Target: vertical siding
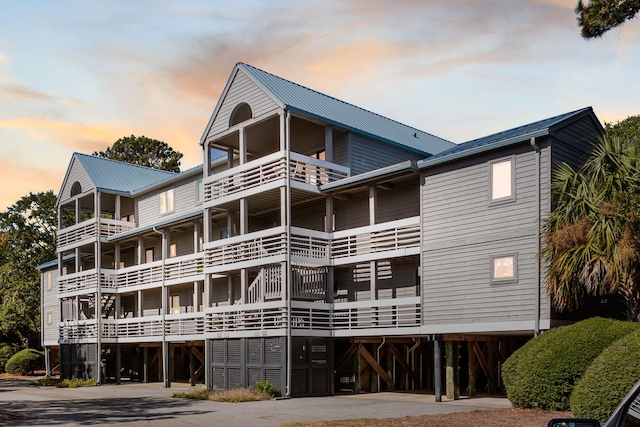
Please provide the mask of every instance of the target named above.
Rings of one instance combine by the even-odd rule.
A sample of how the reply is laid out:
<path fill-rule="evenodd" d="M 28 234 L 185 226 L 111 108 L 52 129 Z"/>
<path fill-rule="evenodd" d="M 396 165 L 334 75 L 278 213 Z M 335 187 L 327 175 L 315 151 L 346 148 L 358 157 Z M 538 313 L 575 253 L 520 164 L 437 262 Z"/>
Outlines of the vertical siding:
<path fill-rule="evenodd" d="M 277 104 L 258 86 L 245 74 L 239 69 L 237 73 L 233 78 L 232 82 L 226 95 L 222 102 L 216 116 L 208 133 L 207 138 L 224 131 L 228 129 L 230 116 L 233 110 L 239 103 L 243 102 L 248 103 L 252 110 L 253 117 L 258 117 L 277 108 Z"/>
<path fill-rule="evenodd" d="M 536 154 L 526 143 L 510 149 L 471 159 L 462 160 L 454 164 L 426 171 L 423 189 L 423 266 L 422 285 L 424 324 L 447 325 L 466 324 L 486 322 L 534 321 L 537 280 L 535 274 L 538 246 L 536 203 L 535 168 Z M 489 161 L 510 156 L 515 159 L 515 201 L 495 205 L 489 202 Z M 492 256 L 515 254 L 517 258 L 517 282 L 498 285 L 491 283 L 490 267 Z M 548 148 L 544 148 L 541 157 L 541 192 L 543 200 L 548 196 Z M 542 318 L 548 317 L 547 305 L 543 304 Z M 541 203 L 541 212 L 548 208 L 546 203 Z M 547 300 L 543 291 L 542 298 Z"/>
<path fill-rule="evenodd" d="M 71 188 L 75 182 L 79 182 L 83 193 L 94 189 L 94 186 L 84 169 L 74 156 L 70 165 L 68 174 L 59 195 L 61 204 L 70 199 Z"/>
<path fill-rule="evenodd" d="M 355 175 L 380 168 L 386 166 L 409 160 L 419 160 L 425 156 L 416 154 L 409 151 L 373 140 L 357 134 L 352 133 L 351 135 L 350 154 L 349 152 L 350 159 L 351 175 Z"/>

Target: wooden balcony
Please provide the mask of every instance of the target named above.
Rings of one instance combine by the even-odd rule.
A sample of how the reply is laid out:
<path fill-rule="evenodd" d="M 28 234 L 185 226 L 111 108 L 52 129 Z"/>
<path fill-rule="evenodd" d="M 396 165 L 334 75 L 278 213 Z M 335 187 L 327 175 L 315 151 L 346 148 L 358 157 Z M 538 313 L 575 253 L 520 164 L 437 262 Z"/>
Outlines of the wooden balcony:
<path fill-rule="evenodd" d="M 91 242 L 95 242 L 98 237 L 105 238 L 131 230 L 135 228 L 135 224 L 130 222 L 100 218 L 100 226 L 98 231 L 98 224 L 97 217 L 74 225 L 58 230 L 57 235 L 57 248 L 58 252 L 64 251 L 74 247 L 86 244 Z"/>
<path fill-rule="evenodd" d="M 97 269 L 88 270 L 61 276 L 58 280 L 59 289 L 59 293 L 65 296 L 71 296 L 66 294 L 73 293 L 82 293 L 93 290 L 97 290 L 98 282 L 103 289 L 115 289 L 117 285 L 116 272 L 115 270 L 107 269 L 101 269 L 99 275 Z"/>
<path fill-rule="evenodd" d="M 215 174 L 204 179 L 204 207 L 211 207 L 221 205 L 230 201 L 253 195 L 258 192 L 265 191 L 283 186 L 287 175 L 291 178 L 292 186 L 298 188 L 317 192 L 317 186 L 348 177 L 351 169 L 336 164 L 295 153 L 290 153 L 288 167 L 286 151 L 279 151 L 222 172 Z"/>
<path fill-rule="evenodd" d="M 262 331 L 273 330 L 282 330 L 286 329 L 288 319 L 286 305 L 284 301 L 276 301 L 256 304 L 234 305 L 222 307 L 214 307 L 205 309 L 205 331 L 207 336 L 214 337 L 223 337 L 230 333 L 234 333 L 234 336 L 254 336 Z"/>
<path fill-rule="evenodd" d="M 188 255 L 166 259 L 164 263 L 164 281 L 168 285 L 194 280 L 203 280 L 204 253 L 197 253 Z M 163 279 L 163 263 L 161 260 L 139 265 L 127 267 L 117 270 L 117 285 L 118 289 L 137 287 L 142 288 L 161 284 Z"/>
<path fill-rule="evenodd" d="M 416 216 L 399 220 L 341 231 L 334 232 L 331 244 L 331 254 L 333 265 L 340 265 L 410 255 L 416 255 L 420 253 L 420 218 Z"/>
<path fill-rule="evenodd" d="M 81 321 L 67 321 L 59 323 L 59 342 L 62 343 L 79 342 L 97 339 L 97 320 L 83 320 Z"/>

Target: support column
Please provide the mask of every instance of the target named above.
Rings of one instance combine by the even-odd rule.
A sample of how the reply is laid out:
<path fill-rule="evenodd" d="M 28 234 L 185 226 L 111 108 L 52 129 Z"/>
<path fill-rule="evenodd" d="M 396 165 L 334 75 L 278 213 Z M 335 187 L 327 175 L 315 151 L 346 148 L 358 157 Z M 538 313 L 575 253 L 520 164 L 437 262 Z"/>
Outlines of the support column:
<path fill-rule="evenodd" d="M 190 384 L 191 386 L 195 386 L 195 369 L 194 365 L 195 359 L 193 352 L 193 348 L 194 347 L 190 346 L 188 347 L 189 351 L 189 366 L 190 380 Z"/>
<path fill-rule="evenodd" d="M 170 373 L 170 345 L 168 341 L 163 341 L 162 346 L 162 365 L 164 388 L 171 388 Z"/>
<path fill-rule="evenodd" d="M 377 190 L 375 184 L 370 186 L 369 187 L 369 221 L 370 225 L 376 225 L 377 198 Z M 377 276 L 377 261 L 370 261 L 370 300 L 377 300 L 377 286 L 376 282 Z"/>
<path fill-rule="evenodd" d="M 333 141 L 332 137 L 333 133 L 333 130 L 331 126 L 326 126 L 325 129 L 325 158 L 327 162 L 333 162 L 334 155 L 333 150 Z"/>
<path fill-rule="evenodd" d="M 138 290 L 137 293 L 137 315 L 138 317 L 142 317 L 144 312 L 143 308 L 144 306 L 144 295 L 142 290 Z"/>
<path fill-rule="evenodd" d="M 227 274 L 228 290 L 228 301 L 229 305 L 233 305 L 234 304 L 233 285 L 233 278 L 231 274 Z"/>
<path fill-rule="evenodd" d="M 455 341 L 445 341 L 446 365 L 446 393 L 447 399 L 454 400 L 459 400 L 459 344 Z"/>
<path fill-rule="evenodd" d="M 434 345 L 434 386 L 435 402 L 442 402 L 442 369 L 441 364 L 442 356 L 441 339 L 439 336 L 435 336 L 433 341 Z"/>
<path fill-rule="evenodd" d="M 116 353 L 115 357 L 116 367 L 115 381 L 117 385 L 121 384 L 121 344 L 117 343 L 116 345 L 115 343 L 116 349 Z"/>
<path fill-rule="evenodd" d="M 143 375 L 142 382 L 147 384 L 148 380 L 148 347 L 143 347 Z"/>
<path fill-rule="evenodd" d="M 473 347 L 474 347 L 474 343 L 471 341 L 468 342 L 468 362 L 469 360 L 468 371 L 469 382 L 468 389 L 468 394 L 469 398 L 474 398 L 476 395 L 476 378 L 475 374 L 476 370 L 476 359 Z"/>
<path fill-rule="evenodd" d="M 45 364 L 46 376 L 49 377 L 52 375 L 51 370 L 51 362 L 50 357 L 51 359 L 51 354 L 50 347 L 48 346 L 46 347 L 45 348 Z"/>

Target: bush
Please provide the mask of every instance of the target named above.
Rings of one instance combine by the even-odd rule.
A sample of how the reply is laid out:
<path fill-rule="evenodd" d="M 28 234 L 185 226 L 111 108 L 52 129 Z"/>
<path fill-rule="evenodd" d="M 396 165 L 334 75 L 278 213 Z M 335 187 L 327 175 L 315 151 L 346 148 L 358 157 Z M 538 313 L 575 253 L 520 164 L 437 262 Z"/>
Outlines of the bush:
<path fill-rule="evenodd" d="M 54 387 L 61 388 L 74 388 L 91 386 L 95 386 L 96 382 L 95 378 L 90 378 L 85 380 L 83 379 L 75 378 L 73 379 L 65 379 L 56 383 Z"/>
<path fill-rule="evenodd" d="M 281 391 L 273 386 L 268 380 L 264 380 L 256 383 L 256 388 L 257 390 L 265 393 L 272 397 L 280 397 L 281 395 Z"/>
<path fill-rule="evenodd" d="M 25 349 L 13 355 L 7 362 L 5 366 L 6 373 L 17 375 L 26 375 L 31 374 L 38 369 L 43 369 L 44 365 L 44 357 L 43 353 L 33 349 Z"/>
<path fill-rule="evenodd" d="M 570 405 L 570 397 L 576 382 L 580 379 L 591 363 L 602 351 L 615 341 L 631 332 L 639 329 L 640 324 L 600 318 L 592 318 L 573 325 L 550 330 L 531 340 L 518 350 L 504 363 L 502 375 L 508 398 L 515 407 L 544 409 L 549 410 L 568 410 Z"/>
<path fill-rule="evenodd" d="M 6 343 L 2 343 L 0 346 L 0 373 L 5 373 L 5 366 L 8 361 L 13 355 L 19 351 L 19 346 L 15 344 Z"/>
<path fill-rule="evenodd" d="M 570 400 L 571 410 L 576 417 L 598 418 L 601 422 L 605 422 L 627 393 L 640 378 L 640 331 L 636 331 L 623 337 L 604 350 L 593 362 L 576 385 Z"/>

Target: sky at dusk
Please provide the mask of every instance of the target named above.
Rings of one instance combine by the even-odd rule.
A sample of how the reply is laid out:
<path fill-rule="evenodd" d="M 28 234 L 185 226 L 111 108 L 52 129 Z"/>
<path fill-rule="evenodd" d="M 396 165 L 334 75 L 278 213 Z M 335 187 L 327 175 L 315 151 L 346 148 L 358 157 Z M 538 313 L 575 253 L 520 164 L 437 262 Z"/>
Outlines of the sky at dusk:
<path fill-rule="evenodd" d="M 573 10 L 577 0 L 375 0 L 359 1 L 339 0 L 199 1 L 95 0 L 25 1 L 0 0 L 0 211 L 30 192 L 58 190 L 73 152 L 91 153 L 110 147 L 118 138 L 133 134 L 162 140 L 184 154 L 182 170 L 202 163 L 199 139 L 235 63 L 240 61 L 457 143 L 591 105 L 602 122 L 613 122 L 640 113 L 640 16 L 596 40 L 582 40 Z"/>

